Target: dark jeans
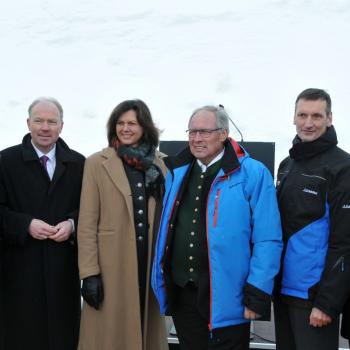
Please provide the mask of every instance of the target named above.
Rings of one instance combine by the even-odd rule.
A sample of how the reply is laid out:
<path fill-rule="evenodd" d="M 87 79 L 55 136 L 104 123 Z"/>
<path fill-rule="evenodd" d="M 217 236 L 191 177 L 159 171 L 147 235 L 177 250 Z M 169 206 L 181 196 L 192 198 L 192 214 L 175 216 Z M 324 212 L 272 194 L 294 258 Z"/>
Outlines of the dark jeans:
<path fill-rule="evenodd" d="M 243 324 L 214 329 L 212 332 L 209 332 L 208 325 L 208 320 L 202 316 L 198 309 L 197 302 L 198 293 L 196 287 L 192 285 L 187 285 L 183 288 L 178 288 L 177 303 L 173 315 L 173 319 L 179 340 L 181 350 L 249 350 L 250 322 Z"/>
<path fill-rule="evenodd" d="M 309 317 L 312 309 L 301 308 L 278 301 L 274 303 L 275 326 L 276 336 L 276 350 L 338 350 L 339 342 L 339 319 L 332 320 L 332 321 L 329 325 L 322 327 L 314 327 L 309 325 Z"/>

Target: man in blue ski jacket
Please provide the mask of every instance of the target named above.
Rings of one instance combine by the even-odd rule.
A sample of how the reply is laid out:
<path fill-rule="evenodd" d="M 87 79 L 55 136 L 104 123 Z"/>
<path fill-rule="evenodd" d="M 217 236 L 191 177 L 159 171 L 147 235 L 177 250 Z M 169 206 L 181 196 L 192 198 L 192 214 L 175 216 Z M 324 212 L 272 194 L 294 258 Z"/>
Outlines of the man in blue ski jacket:
<path fill-rule="evenodd" d="M 228 117 L 223 107 L 205 106 L 194 111 L 189 121 L 189 147 L 175 157 L 169 157 L 165 159 L 168 170 L 163 211 L 156 248 L 152 277 L 152 285 L 160 305 L 161 313 L 172 315 L 182 350 L 232 349 L 237 350 L 245 350 L 249 348 L 249 337 L 250 319 L 268 319 L 270 315 L 270 300 L 275 276 L 279 270 L 280 255 L 282 249 L 280 219 L 272 177 L 266 167 L 259 162 L 250 158 L 246 151 L 228 136 L 229 130 Z"/>
<path fill-rule="evenodd" d="M 298 95 L 295 104 L 294 124 L 297 132 L 287 158 L 282 161 L 279 167 L 277 179 L 277 193 L 282 222 L 284 247 L 281 272 L 277 279 L 276 287 L 275 310 L 276 343 L 278 350 L 338 350 L 339 332 L 339 316 L 350 293 L 350 155 L 337 146 L 337 136 L 332 123 L 331 98 L 325 90 L 311 88 L 305 90 Z M 350 338 L 349 319 L 349 304 L 344 320 L 343 335 Z"/>

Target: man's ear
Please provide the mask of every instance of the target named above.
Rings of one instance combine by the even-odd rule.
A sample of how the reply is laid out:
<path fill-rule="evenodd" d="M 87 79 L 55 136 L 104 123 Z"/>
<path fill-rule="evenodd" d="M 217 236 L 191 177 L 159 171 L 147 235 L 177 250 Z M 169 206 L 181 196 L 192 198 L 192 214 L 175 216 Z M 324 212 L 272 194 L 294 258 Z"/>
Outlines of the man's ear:
<path fill-rule="evenodd" d="M 330 127 L 332 124 L 332 113 L 330 113 L 327 117 L 327 127 Z"/>
<path fill-rule="evenodd" d="M 222 131 L 220 135 L 220 139 L 223 143 L 228 137 L 228 133 L 226 129 L 222 130 Z"/>

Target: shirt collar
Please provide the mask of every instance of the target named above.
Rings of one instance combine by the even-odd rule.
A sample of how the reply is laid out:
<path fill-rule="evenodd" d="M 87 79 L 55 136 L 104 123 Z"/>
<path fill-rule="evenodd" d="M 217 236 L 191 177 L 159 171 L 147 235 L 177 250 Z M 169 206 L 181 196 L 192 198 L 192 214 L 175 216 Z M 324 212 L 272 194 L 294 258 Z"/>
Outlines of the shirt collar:
<path fill-rule="evenodd" d="M 51 162 L 54 158 L 55 159 L 56 148 L 56 144 L 54 144 L 53 148 L 46 154 L 42 152 L 42 151 L 37 148 L 33 142 L 33 140 L 31 140 L 31 142 L 39 158 L 43 156 L 44 155 L 48 157 Z"/>
<path fill-rule="evenodd" d="M 202 172 L 206 172 L 207 168 L 210 167 L 210 166 L 218 161 L 223 157 L 225 149 L 224 149 L 207 165 L 203 164 L 198 158 L 197 160 L 197 164 L 201 167 L 202 171 Z"/>

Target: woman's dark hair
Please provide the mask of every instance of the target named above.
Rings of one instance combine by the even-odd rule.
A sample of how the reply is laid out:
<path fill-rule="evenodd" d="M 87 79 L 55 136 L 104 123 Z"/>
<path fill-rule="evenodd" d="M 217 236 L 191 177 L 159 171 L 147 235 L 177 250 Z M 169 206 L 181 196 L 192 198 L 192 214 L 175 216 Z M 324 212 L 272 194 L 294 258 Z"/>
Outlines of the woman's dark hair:
<path fill-rule="evenodd" d="M 107 130 L 108 146 L 113 147 L 114 142 L 117 138 L 116 131 L 116 125 L 118 121 L 122 114 L 131 110 L 134 110 L 136 113 L 137 120 L 143 129 L 143 135 L 141 139 L 141 143 L 145 143 L 157 147 L 159 143 L 159 129 L 155 125 L 152 118 L 151 113 L 147 105 L 143 101 L 138 99 L 128 100 L 122 102 L 115 107 L 111 113 L 107 123 Z"/>

